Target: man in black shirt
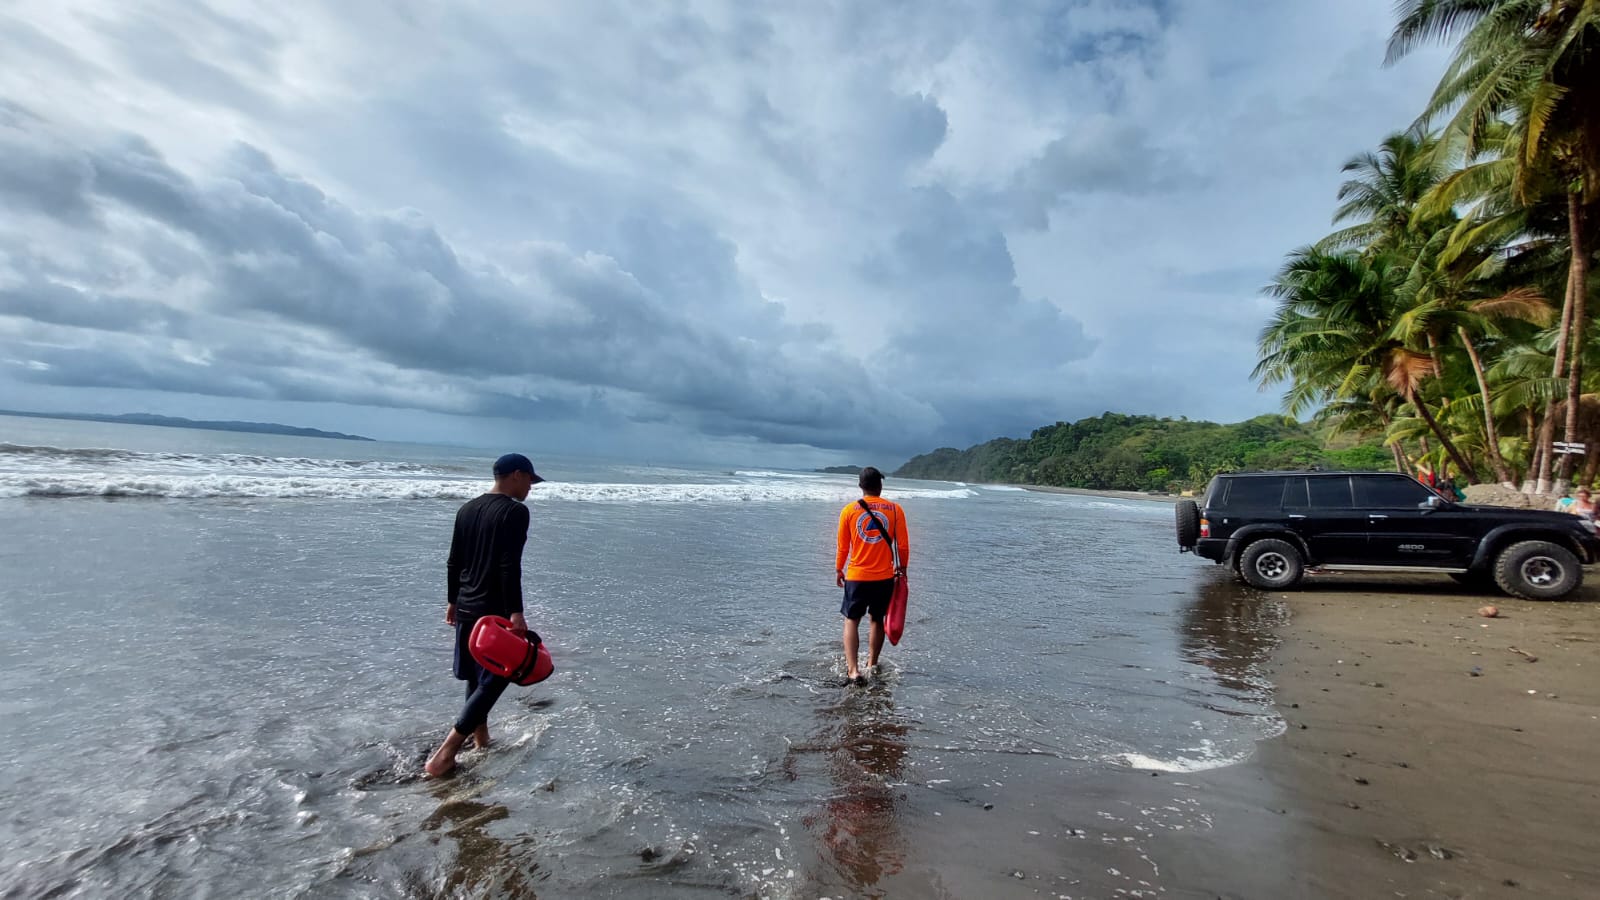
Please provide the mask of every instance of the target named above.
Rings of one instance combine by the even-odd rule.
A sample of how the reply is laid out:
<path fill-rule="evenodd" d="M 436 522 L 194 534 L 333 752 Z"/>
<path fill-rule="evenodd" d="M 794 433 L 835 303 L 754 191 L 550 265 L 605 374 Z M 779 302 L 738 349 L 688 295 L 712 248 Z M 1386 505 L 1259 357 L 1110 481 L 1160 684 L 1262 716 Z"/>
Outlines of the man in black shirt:
<path fill-rule="evenodd" d="M 448 563 L 446 623 L 455 627 L 454 674 L 466 683 L 467 701 L 457 722 L 424 767 L 428 776 L 439 777 L 455 768 L 456 756 L 470 735 L 479 749 L 489 745 L 487 714 L 510 682 L 486 671 L 472 658 L 467 644 L 475 622 L 487 614 L 508 618 L 517 632 L 525 632 L 521 586 L 521 560 L 531 516 L 523 503 L 533 485 L 542 482 L 526 455 L 511 453 L 500 457 L 493 465 L 494 489 L 464 504 L 457 512 Z"/>

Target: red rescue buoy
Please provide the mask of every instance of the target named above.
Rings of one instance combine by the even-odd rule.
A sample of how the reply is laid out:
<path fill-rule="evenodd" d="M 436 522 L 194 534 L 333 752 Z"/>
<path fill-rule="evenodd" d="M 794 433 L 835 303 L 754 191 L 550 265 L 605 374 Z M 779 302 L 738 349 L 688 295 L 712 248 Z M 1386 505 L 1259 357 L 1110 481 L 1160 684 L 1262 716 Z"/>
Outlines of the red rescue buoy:
<path fill-rule="evenodd" d="M 908 596 L 908 581 L 906 576 L 902 575 L 896 578 L 890 604 L 887 611 L 886 620 L 886 632 L 891 644 L 898 645 L 903 634 Z"/>
<path fill-rule="evenodd" d="M 469 637 L 469 650 L 474 660 L 487 671 L 523 686 L 536 684 L 548 678 L 553 672 L 553 660 L 537 633 L 530 630 L 524 635 L 516 632 L 508 619 L 499 616 L 485 615 L 476 622 Z"/>

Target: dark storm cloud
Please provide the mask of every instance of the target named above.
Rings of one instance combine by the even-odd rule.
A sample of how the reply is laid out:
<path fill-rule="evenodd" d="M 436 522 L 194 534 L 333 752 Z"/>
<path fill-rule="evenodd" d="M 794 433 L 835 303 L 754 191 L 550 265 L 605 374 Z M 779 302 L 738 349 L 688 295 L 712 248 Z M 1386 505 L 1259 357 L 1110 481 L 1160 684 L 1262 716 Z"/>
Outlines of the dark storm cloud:
<path fill-rule="evenodd" d="M 621 229 L 640 267 L 629 273 L 613 258 L 536 244 L 506 263 L 516 269 L 516 279 L 490 267 L 465 265 L 448 243 L 419 215 L 408 213 L 364 217 L 336 203 L 313 185 L 281 173 L 263 153 L 245 146 L 232 153 L 227 176 L 203 186 L 178 172 L 145 141 L 128 137 L 96 151 L 72 154 L 63 143 L 48 144 L 68 157 L 25 160 L 33 169 L 88 172 L 61 192 L 56 209 L 130 216 L 201 243 L 209 260 L 196 301 L 208 315 L 247 319 L 252 313 L 315 330 L 402 369 L 479 379 L 495 376 L 537 376 L 561 383 L 613 388 L 672 407 L 714 433 L 749 434 L 776 441 L 839 444 L 843 424 L 877 416 L 877 428 L 904 430 L 915 418 L 881 412 L 893 397 L 854 361 L 813 345 L 740 281 L 729 244 L 703 227 L 639 220 Z M 288 367 L 205 383 L 208 365 L 156 363 L 100 357 L 98 376 L 52 359 L 33 378 L 83 386 L 128 386 L 282 399 L 310 398 L 372 403 L 358 383 L 346 391 L 321 379 L 305 384 Z M 30 281 L 7 291 L 5 313 L 44 322 L 144 332 L 165 321 L 163 305 Z M 509 415 L 530 409 L 524 404 L 501 411 Z M 486 400 L 469 411 L 491 412 Z"/>
<path fill-rule="evenodd" d="M 0 18 L 0 393 L 9 382 L 347 403 L 476 415 L 636 423 L 688 435 L 906 452 L 968 442 L 1108 409 L 1239 418 L 1273 407 L 1247 380 L 1254 335 L 1264 314 L 1257 289 L 1282 251 L 1320 236 L 1342 159 L 1408 121 L 1437 71 L 1380 68 L 1388 0 L 1351 0 L 1310 14 L 1295 4 L 1190 0 L 1046 0 L 788 4 L 311 4 L 245 8 L 232 0 L 31 5 Z"/>

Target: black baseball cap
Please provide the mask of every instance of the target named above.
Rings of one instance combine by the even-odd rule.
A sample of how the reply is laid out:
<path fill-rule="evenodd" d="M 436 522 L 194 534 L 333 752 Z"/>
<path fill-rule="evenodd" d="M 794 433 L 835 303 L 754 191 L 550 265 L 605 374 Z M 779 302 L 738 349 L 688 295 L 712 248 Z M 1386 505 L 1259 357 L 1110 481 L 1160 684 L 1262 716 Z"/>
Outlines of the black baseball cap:
<path fill-rule="evenodd" d="M 539 483 L 545 480 L 536 473 L 530 460 L 525 455 L 518 453 L 508 453 L 498 458 L 493 465 L 493 473 L 496 478 L 501 478 L 519 471 L 526 472 L 532 477 L 532 483 Z"/>

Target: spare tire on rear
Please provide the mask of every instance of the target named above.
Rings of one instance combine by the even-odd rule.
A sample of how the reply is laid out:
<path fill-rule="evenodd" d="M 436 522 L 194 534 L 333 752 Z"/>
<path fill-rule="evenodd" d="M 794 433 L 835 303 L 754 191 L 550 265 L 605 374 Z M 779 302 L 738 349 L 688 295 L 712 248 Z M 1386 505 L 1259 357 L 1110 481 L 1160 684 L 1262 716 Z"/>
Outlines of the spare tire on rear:
<path fill-rule="evenodd" d="M 1198 507 L 1194 500 L 1184 499 L 1178 501 L 1175 505 L 1177 539 L 1180 550 L 1186 551 L 1195 549 L 1200 535 L 1200 516 Z"/>

